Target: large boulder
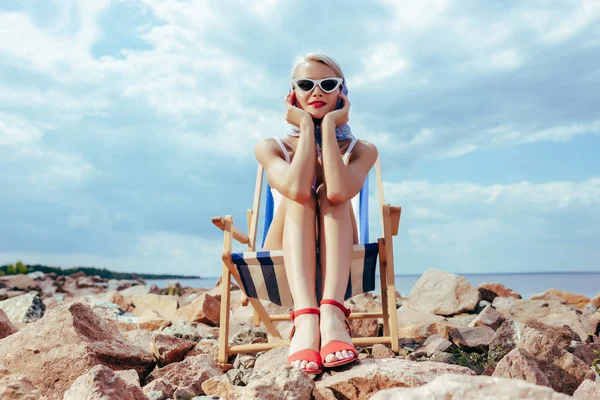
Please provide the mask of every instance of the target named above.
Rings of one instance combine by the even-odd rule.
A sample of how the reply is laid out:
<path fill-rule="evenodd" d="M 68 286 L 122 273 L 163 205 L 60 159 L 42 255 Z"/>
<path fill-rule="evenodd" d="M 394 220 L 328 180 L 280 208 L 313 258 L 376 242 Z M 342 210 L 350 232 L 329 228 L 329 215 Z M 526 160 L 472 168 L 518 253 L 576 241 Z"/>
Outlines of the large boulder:
<path fill-rule="evenodd" d="M 414 310 L 403 305 L 396 310 L 397 314 L 398 332 L 400 338 L 412 338 L 418 341 L 424 340 L 434 334 L 440 334 L 447 339 L 448 335 L 448 329 L 451 327 L 447 320 L 442 316 L 426 312 Z"/>
<path fill-rule="evenodd" d="M 479 302 L 479 291 L 470 284 L 466 278 L 447 272 L 434 269 L 428 269 L 415 284 L 410 293 L 409 298 L 406 304 L 408 308 L 424 312 L 447 316 L 448 315 L 458 314 L 465 311 L 473 311 Z"/>
<path fill-rule="evenodd" d="M 492 302 L 496 297 L 510 297 L 518 299 L 522 299 L 522 296 L 511 289 L 499 283 L 494 283 L 486 282 L 478 285 L 478 289 L 481 295 L 481 300 Z"/>
<path fill-rule="evenodd" d="M 151 354 L 132 344 L 106 321 L 96 315 L 89 306 L 79 303 L 70 303 L 49 311 L 43 319 L 27 325 L 18 332 L 0 341 L 0 362 L 12 371 L 26 376 L 39 388 L 43 396 L 49 399 L 59 399 L 77 378 L 96 365 L 102 364 L 116 370 L 135 369 L 141 377 L 147 375 L 154 366 L 154 360 Z"/>
<path fill-rule="evenodd" d="M 549 289 L 540 294 L 535 294 L 530 297 L 531 300 L 555 300 L 557 299 L 565 304 L 572 305 L 579 310 L 583 310 L 585 306 L 590 303 L 590 299 L 586 296 L 579 294 L 572 293 L 556 289 Z"/>
<path fill-rule="evenodd" d="M 420 387 L 398 388 L 383 390 L 374 395 L 371 400 L 474 400 L 486 399 L 503 400 L 523 399 L 540 400 L 567 400 L 571 397 L 554 391 L 550 388 L 532 384 L 524 381 L 484 376 L 471 376 L 446 374 L 435 378 L 430 382 Z"/>

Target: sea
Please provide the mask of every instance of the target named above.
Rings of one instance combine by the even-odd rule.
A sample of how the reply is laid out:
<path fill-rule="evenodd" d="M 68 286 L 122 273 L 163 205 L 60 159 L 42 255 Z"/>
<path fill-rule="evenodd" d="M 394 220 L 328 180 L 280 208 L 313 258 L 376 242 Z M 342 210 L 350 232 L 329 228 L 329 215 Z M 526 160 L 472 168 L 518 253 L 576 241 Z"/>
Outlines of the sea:
<path fill-rule="evenodd" d="M 526 300 L 533 295 L 541 293 L 548 289 L 557 289 L 586 296 L 592 298 L 600 292 L 600 273 L 586 272 L 551 272 L 549 273 L 521 273 L 513 274 L 509 273 L 493 274 L 458 274 L 464 277 L 474 286 L 487 282 L 502 284 L 521 295 Z M 412 288 L 421 275 L 395 275 L 396 290 L 403 296 L 408 296 Z M 216 284 L 218 277 L 211 278 L 181 279 L 175 279 L 183 286 L 198 288 L 213 288 Z M 150 285 L 154 284 L 161 288 L 167 287 L 169 280 L 146 279 L 146 283 Z M 374 293 L 380 293 L 379 277 L 377 277 Z"/>

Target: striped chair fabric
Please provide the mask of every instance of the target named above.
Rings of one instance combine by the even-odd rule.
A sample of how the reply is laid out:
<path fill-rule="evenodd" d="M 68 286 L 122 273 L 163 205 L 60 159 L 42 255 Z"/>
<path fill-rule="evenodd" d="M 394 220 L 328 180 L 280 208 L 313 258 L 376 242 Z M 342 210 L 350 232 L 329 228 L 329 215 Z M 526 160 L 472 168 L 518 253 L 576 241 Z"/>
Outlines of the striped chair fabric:
<path fill-rule="evenodd" d="M 265 251 L 233 253 L 231 257 L 232 261 L 237 267 L 247 297 L 270 301 L 276 304 L 287 307 L 294 306 L 285 270 L 282 249 L 272 251 Z M 378 243 L 368 243 L 368 177 L 360 192 L 352 201 L 354 209 L 358 208 L 357 219 L 357 224 L 359 228 L 359 244 L 354 245 L 349 279 L 345 295 L 345 300 L 357 294 L 375 290 L 375 275 L 378 252 Z M 267 192 L 263 245 L 274 214 L 273 206 L 274 202 L 268 183 Z M 320 301 L 321 285 L 321 268 L 318 254 L 316 254 L 316 281 L 317 301 Z"/>

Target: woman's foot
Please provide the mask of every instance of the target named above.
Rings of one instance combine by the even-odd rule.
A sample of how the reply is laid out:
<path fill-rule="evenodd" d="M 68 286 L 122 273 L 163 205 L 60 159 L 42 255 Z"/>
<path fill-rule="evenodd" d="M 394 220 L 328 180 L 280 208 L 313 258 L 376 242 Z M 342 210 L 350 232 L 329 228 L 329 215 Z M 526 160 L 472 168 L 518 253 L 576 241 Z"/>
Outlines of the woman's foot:
<path fill-rule="evenodd" d="M 310 350 L 314 351 L 318 354 L 320 342 L 319 323 L 319 316 L 314 314 L 303 314 L 295 317 L 294 322 L 296 328 L 290 343 L 290 356 L 302 350 Z M 310 373 L 310 371 L 321 371 L 323 366 L 318 364 L 314 361 L 303 359 L 293 361 L 289 362 L 289 365 L 305 370 L 305 372 Z"/>
<path fill-rule="evenodd" d="M 339 307 L 329 304 L 321 304 L 320 310 L 321 310 L 320 326 L 321 338 L 321 343 L 326 345 L 334 341 L 339 341 L 348 343 L 348 350 L 343 350 L 332 353 L 328 353 L 323 359 L 324 363 L 335 363 L 342 360 L 350 362 L 352 360 L 356 358 L 356 354 L 350 349 L 355 349 L 351 342 L 351 339 L 346 327 L 345 320 L 346 317 L 344 313 Z"/>

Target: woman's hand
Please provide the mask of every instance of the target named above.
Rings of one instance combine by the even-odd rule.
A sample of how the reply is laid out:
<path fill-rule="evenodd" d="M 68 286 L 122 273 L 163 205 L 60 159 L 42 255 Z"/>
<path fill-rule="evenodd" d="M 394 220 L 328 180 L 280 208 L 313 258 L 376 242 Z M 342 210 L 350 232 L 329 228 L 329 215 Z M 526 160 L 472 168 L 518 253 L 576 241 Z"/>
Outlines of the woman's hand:
<path fill-rule="evenodd" d="M 349 119 L 349 115 L 350 103 L 348 99 L 344 94 L 340 92 L 338 97 L 344 102 L 344 106 L 338 110 L 334 110 L 326 114 L 323 120 L 324 123 L 330 123 L 328 122 L 334 123 L 336 127 L 348 123 Z"/>
<path fill-rule="evenodd" d="M 309 113 L 302 109 L 297 107 L 293 104 L 295 100 L 295 92 L 293 91 L 286 95 L 284 100 L 284 104 L 286 108 L 285 120 L 289 123 L 298 127 L 299 127 L 303 121 L 310 121 L 311 117 Z"/>

